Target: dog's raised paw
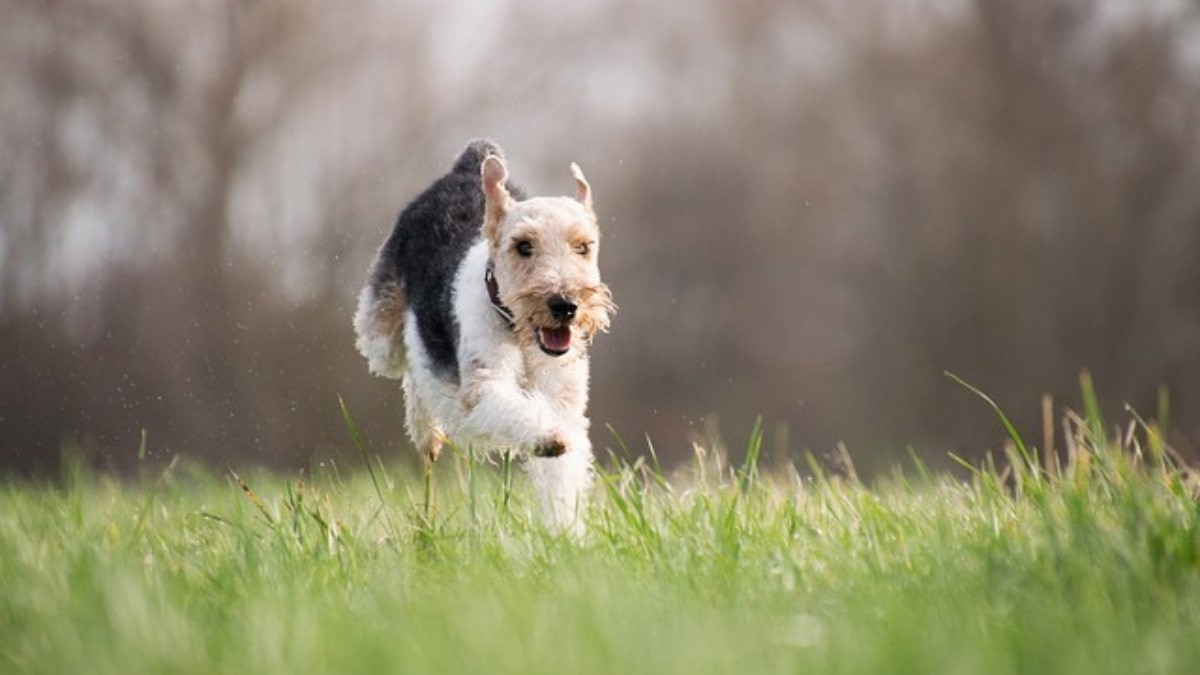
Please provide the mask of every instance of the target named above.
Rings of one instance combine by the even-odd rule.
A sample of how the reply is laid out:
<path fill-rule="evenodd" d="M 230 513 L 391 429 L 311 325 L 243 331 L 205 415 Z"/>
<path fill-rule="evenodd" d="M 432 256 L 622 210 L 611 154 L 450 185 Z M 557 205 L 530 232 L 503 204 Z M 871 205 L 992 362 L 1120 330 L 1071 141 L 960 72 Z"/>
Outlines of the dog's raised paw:
<path fill-rule="evenodd" d="M 551 438 L 536 445 L 533 449 L 533 455 L 537 457 L 546 458 L 558 457 L 566 453 L 566 444 L 558 438 Z"/>

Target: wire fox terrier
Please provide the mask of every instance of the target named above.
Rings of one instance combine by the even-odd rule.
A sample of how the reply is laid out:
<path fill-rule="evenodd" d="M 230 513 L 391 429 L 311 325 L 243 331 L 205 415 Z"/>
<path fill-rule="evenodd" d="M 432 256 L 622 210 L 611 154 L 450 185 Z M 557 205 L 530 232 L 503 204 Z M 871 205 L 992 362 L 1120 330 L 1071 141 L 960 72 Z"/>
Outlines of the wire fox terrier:
<path fill-rule="evenodd" d="M 578 165 L 571 164 L 576 196 L 527 198 L 509 179 L 503 153 L 492 141 L 476 140 L 461 153 L 450 172 L 433 183 L 401 212 L 395 227 L 371 267 L 354 318 L 356 345 L 375 375 L 402 379 L 406 405 L 406 428 L 417 449 L 435 461 L 445 441 L 479 449 L 513 451 L 524 458 L 545 523 L 556 530 L 581 532 L 580 510 L 591 480 L 593 458 L 586 414 L 589 367 L 587 350 L 595 333 L 606 330 L 615 306 L 597 268 L 599 233 L 590 187 Z"/>

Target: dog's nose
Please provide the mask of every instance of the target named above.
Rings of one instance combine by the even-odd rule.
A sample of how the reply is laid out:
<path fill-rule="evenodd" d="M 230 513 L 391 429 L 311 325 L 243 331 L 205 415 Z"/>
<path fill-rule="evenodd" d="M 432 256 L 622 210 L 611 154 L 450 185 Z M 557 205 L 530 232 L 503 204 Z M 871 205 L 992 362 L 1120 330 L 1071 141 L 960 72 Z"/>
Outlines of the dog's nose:
<path fill-rule="evenodd" d="M 548 300 L 548 307 L 553 318 L 559 321 L 567 321 L 574 318 L 577 310 L 577 305 L 569 300 L 561 296 L 555 296 Z"/>

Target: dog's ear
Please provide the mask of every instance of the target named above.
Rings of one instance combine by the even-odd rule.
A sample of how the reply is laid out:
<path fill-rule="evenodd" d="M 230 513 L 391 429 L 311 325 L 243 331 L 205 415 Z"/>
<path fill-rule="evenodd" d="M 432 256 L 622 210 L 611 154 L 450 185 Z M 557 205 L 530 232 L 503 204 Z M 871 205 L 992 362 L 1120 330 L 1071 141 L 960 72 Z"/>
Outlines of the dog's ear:
<path fill-rule="evenodd" d="M 510 207 L 511 198 L 505 186 L 508 176 L 507 169 L 503 159 L 495 155 L 489 155 L 484 160 L 481 166 L 482 185 L 486 200 L 486 210 L 483 231 L 485 236 L 493 245 L 497 244 L 500 233 L 500 226 Z"/>
<path fill-rule="evenodd" d="M 570 167 L 573 176 L 576 182 L 576 200 L 582 204 L 591 211 L 593 207 L 592 200 L 591 188 L 578 164 L 572 163 Z"/>

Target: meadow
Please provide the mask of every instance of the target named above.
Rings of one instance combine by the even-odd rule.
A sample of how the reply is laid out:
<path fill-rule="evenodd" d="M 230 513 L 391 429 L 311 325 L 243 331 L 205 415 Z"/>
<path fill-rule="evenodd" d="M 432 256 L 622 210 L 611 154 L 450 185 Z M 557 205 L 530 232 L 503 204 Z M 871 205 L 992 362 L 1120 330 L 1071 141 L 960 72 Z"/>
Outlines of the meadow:
<path fill-rule="evenodd" d="M 1157 426 L 1135 416 L 1111 426 L 1093 409 L 1068 417 L 1062 460 L 1049 462 L 1017 436 L 994 459 L 956 475 L 928 471 L 918 462 L 865 486 L 849 470 L 833 474 L 816 462 L 765 469 L 758 462 L 762 436 L 756 432 L 734 466 L 715 448 L 698 448 L 694 463 L 667 473 L 651 454 L 620 449 L 603 462 L 582 541 L 557 538 L 537 525 L 518 465 L 459 452 L 441 461 L 433 477 L 378 462 L 349 422 L 365 460 L 356 467 L 318 466 L 303 475 L 233 474 L 179 465 L 157 468 L 142 481 L 117 481 L 68 465 L 60 482 L 0 484 L 0 673 L 470 673 L 1194 673 L 1200 663 L 1200 508 L 1197 479 L 1162 442 Z"/>

